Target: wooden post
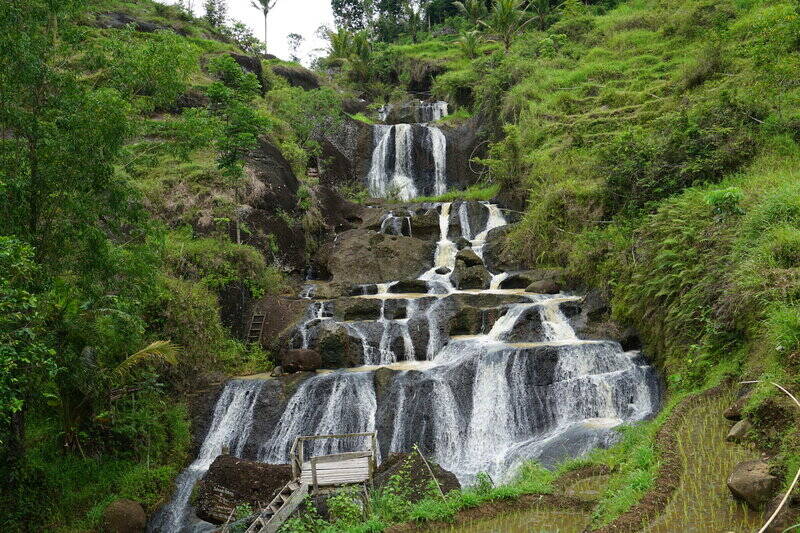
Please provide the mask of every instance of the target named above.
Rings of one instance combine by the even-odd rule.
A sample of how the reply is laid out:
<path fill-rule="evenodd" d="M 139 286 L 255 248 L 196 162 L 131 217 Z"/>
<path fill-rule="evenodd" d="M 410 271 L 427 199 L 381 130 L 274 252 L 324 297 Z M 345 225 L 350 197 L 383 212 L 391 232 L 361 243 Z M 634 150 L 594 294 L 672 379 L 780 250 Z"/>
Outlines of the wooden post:
<path fill-rule="evenodd" d="M 299 437 L 298 456 L 298 464 L 300 472 L 300 476 L 302 476 L 302 471 L 304 463 L 304 439 L 301 437 Z"/>
<path fill-rule="evenodd" d="M 316 458 L 310 458 L 310 462 L 312 473 L 312 481 L 314 489 L 315 496 L 318 492 L 318 483 L 316 466 L 317 464 Z"/>

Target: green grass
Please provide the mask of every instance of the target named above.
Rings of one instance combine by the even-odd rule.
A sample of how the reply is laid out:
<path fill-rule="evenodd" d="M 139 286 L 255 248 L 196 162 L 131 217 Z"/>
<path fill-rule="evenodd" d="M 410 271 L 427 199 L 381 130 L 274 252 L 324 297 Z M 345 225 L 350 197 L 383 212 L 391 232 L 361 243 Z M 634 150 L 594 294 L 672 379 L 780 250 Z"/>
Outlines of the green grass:
<path fill-rule="evenodd" d="M 376 123 L 375 119 L 368 116 L 363 113 L 357 113 L 355 114 L 348 114 L 349 117 L 355 120 L 371 125 Z"/>
<path fill-rule="evenodd" d="M 495 185 L 474 185 L 465 190 L 452 190 L 442 195 L 433 197 L 418 197 L 411 200 L 414 202 L 420 203 L 425 202 L 449 202 L 461 200 L 470 201 L 487 201 L 496 197 L 499 191 L 499 186 Z"/>

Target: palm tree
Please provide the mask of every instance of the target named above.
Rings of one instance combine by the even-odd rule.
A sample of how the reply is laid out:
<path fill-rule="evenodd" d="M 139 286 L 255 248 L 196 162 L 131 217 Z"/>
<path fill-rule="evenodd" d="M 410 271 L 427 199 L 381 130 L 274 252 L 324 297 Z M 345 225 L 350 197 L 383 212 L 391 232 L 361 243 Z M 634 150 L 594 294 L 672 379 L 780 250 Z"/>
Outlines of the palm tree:
<path fill-rule="evenodd" d="M 463 15 L 467 17 L 475 26 L 479 25 L 480 21 L 486 14 L 486 6 L 484 0 L 464 0 L 463 2 L 459 1 L 454 1 L 453 3 Z"/>
<path fill-rule="evenodd" d="M 503 43 L 505 51 L 508 51 L 516 35 L 522 32 L 527 25 L 534 19 L 528 18 L 525 12 L 522 8 L 523 4 L 523 0 L 494 0 L 492 12 L 486 20 L 481 20 L 480 23 L 496 36 L 496 38 Z"/>
<path fill-rule="evenodd" d="M 264 34 L 264 52 L 266 56 L 268 52 L 267 37 L 267 21 L 270 10 L 275 6 L 278 0 L 250 0 L 253 7 L 262 11 L 264 16 L 265 27 Z"/>
<path fill-rule="evenodd" d="M 471 31 L 469 32 L 463 32 L 457 43 L 463 55 L 468 59 L 475 59 L 478 55 L 479 42 L 478 31 Z"/>

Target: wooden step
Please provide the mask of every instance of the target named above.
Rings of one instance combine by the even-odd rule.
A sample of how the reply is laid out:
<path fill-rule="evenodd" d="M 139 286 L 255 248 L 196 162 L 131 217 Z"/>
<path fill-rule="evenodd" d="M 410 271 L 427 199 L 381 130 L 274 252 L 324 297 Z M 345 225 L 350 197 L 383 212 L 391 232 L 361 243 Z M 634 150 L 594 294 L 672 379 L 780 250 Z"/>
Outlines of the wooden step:
<path fill-rule="evenodd" d="M 300 487 L 299 483 L 295 482 L 296 481 L 292 481 L 288 483 L 287 486 L 292 492 L 296 490 Z"/>
<path fill-rule="evenodd" d="M 273 512 L 271 513 L 277 513 L 277 512 L 280 508 L 280 506 L 275 503 L 271 503 L 269 507 L 269 510 Z"/>

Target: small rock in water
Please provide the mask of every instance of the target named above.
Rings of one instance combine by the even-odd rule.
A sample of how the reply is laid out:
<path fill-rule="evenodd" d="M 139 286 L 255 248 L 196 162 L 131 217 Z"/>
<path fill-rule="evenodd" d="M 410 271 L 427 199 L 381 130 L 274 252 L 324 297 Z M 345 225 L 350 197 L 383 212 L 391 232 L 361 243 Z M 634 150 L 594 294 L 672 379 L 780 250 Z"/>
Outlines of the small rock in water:
<path fill-rule="evenodd" d="M 726 440 L 730 442 L 741 442 L 746 436 L 752 427 L 752 425 L 749 420 L 743 419 L 738 422 L 732 427 L 727 436 Z"/>
<path fill-rule="evenodd" d="M 779 479 L 770 473 L 769 465 L 765 462 L 760 460 L 751 460 L 739 463 L 729 477 L 727 481 L 727 485 L 734 496 L 744 501 L 752 508 L 757 510 L 771 498 L 780 485 Z"/>
<path fill-rule="evenodd" d="M 471 242 L 465 238 L 464 237 L 460 237 L 454 241 L 458 250 L 462 250 L 471 246 Z"/>
<path fill-rule="evenodd" d="M 543 280 L 532 283 L 526 287 L 526 292 L 529 292 L 543 294 L 555 294 L 559 293 L 561 289 L 560 285 L 556 282 L 552 280 Z"/>
<path fill-rule="evenodd" d="M 410 280 L 406 280 L 400 281 L 389 288 L 389 292 L 397 294 L 412 293 L 418 293 L 425 294 L 428 290 L 427 281 L 412 279 Z"/>
<path fill-rule="evenodd" d="M 435 272 L 440 275 L 445 275 L 450 273 L 451 271 L 452 270 L 447 267 L 445 267 L 443 266 L 436 269 Z"/>

